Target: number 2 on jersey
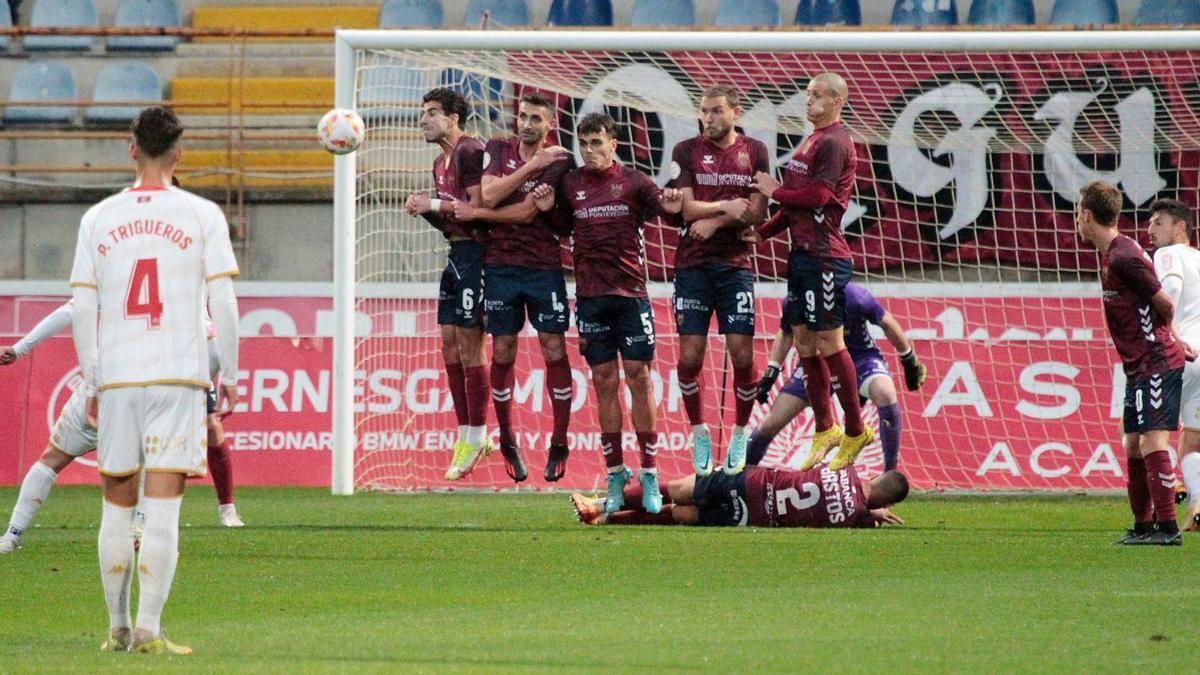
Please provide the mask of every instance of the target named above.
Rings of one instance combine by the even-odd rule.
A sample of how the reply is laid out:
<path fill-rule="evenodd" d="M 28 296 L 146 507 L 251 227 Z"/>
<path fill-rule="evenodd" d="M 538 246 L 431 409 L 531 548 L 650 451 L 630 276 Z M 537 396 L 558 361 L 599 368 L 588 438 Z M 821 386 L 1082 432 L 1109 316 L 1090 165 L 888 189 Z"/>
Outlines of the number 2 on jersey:
<path fill-rule="evenodd" d="M 133 319 L 139 317 L 146 317 L 148 328 L 154 330 L 159 329 L 163 307 L 160 299 L 157 263 L 157 258 L 138 259 L 134 265 L 126 298 L 125 313 L 127 319 Z"/>

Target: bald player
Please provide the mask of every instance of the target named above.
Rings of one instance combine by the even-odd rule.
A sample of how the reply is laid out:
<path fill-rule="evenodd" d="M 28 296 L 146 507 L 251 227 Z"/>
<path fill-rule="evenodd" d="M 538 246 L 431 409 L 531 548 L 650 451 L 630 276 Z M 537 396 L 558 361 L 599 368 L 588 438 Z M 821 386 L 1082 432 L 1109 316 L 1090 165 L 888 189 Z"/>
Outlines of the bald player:
<path fill-rule="evenodd" d="M 816 425 L 811 451 L 800 467 L 807 469 L 817 464 L 836 445 L 839 451 L 828 464 L 833 471 L 849 466 L 875 435 L 862 419 L 855 366 L 844 341 L 843 331 L 846 315 L 846 286 L 851 278 L 853 266 L 851 251 L 841 230 L 841 220 L 848 207 L 856 176 L 857 158 L 854 144 L 840 119 L 848 98 L 848 88 L 842 76 L 826 72 L 813 77 L 807 88 L 806 114 L 814 129 L 783 168 L 783 183 L 763 171 L 755 175 L 755 189 L 781 205 L 780 212 L 756 231 L 763 240 L 789 228 L 793 243 L 788 262 L 788 303 L 783 320 L 791 327 Z M 830 388 L 836 393 L 845 414 L 845 433 L 835 422 Z"/>

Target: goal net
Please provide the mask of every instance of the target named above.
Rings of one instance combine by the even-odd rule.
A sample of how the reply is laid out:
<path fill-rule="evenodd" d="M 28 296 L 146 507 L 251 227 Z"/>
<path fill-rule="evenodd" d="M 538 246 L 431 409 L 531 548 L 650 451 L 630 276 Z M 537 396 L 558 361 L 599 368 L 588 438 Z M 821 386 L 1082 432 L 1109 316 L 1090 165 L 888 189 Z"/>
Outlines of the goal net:
<path fill-rule="evenodd" d="M 767 144 L 775 171 L 811 131 L 805 116 L 805 86 L 821 71 L 839 72 L 851 86 L 844 121 L 858 145 L 858 179 L 853 202 L 842 224 L 855 255 L 855 275 L 905 327 L 929 375 L 920 391 L 906 392 L 896 352 L 877 330 L 877 341 L 895 376 L 902 412 L 900 466 L 919 489 L 1107 489 L 1124 485 L 1119 429 L 1124 378 L 1103 323 L 1095 254 L 1076 237 L 1072 206 L 1081 186 L 1099 178 L 1119 185 L 1127 196 L 1120 229 L 1143 240 L 1147 206 L 1157 197 L 1175 197 L 1195 206 L 1200 175 L 1200 79 L 1194 33 L 885 33 L 339 32 L 338 105 L 356 108 L 368 122 L 367 142 L 339 173 L 336 189 L 343 229 L 340 345 L 351 366 L 340 368 L 342 420 L 335 460 L 355 489 L 510 488 L 499 452 L 453 485 L 442 480 L 457 435 L 436 324 L 437 283 L 446 259 L 446 242 L 424 220 L 405 215 L 404 201 L 411 192 L 432 191 L 431 165 L 440 148 L 424 143 L 417 127 L 421 95 L 438 85 L 463 91 L 474 108 L 465 128 L 481 140 L 513 133 L 517 96 L 533 89 L 552 96 L 558 106 L 558 129 L 549 140 L 575 151 L 574 122 L 589 111 L 608 111 L 620 124 L 618 159 L 666 185 L 673 145 L 698 133 L 698 94 L 709 85 L 737 85 L 743 92 L 741 131 Z M 666 479 L 690 473 L 689 429 L 675 373 L 678 350 L 671 303 L 676 227 L 653 221 L 646 226 L 647 268 L 658 335 L 653 377 L 659 408 L 660 472 Z M 528 328 L 520 335 L 514 394 L 515 424 L 534 488 L 540 487 L 551 427 L 549 391 L 536 337 Z M 567 335 L 575 386 L 567 476 L 555 488 L 591 488 L 600 483 L 603 471 L 594 393 L 572 329 Z M 756 248 L 757 366 L 761 372 L 780 320 L 788 246 L 787 234 Z M 723 454 L 733 416 L 732 372 L 714 325 L 704 370 L 705 410 L 718 456 Z M 813 428 L 807 412 L 776 438 L 766 461 L 786 467 L 802 459 Z M 878 440 L 858 461 L 867 473 L 882 469 Z M 878 412 L 867 403 L 865 419 L 877 428 Z M 635 447 L 626 415 L 627 450 Z M 780 386 L 796 364 L 790 356 Z M 348 335 L 353 308 L 356 336 Z"/>

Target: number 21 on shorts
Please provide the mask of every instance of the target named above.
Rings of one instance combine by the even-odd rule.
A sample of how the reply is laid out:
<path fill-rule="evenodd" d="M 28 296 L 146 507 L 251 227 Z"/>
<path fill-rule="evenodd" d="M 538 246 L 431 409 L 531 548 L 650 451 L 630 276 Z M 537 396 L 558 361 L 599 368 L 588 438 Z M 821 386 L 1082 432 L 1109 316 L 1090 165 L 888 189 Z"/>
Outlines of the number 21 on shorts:
<path fill-rule="evenodd" d="M 149 330 L 157 330 L 160 326 L 163 307 L 160 297 L 157 262 L 156 258 L 138 259 L 134 264 L 126 294 L 125 319 L 134 319 L 145 316 Z"/>

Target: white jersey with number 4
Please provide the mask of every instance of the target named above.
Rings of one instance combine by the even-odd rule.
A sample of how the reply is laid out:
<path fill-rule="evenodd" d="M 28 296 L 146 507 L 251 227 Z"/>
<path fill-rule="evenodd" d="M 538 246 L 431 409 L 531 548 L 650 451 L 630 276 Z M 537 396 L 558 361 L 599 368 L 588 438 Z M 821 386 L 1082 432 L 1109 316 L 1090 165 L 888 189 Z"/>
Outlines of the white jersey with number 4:
<path fill-rule="evenodd" d="M 239 273 L 224 214 L 215 203 L 178 188 L 131 188 L 105 199 L 90 209 L 83 217 L 70 285 L 97 288 L 99 305 L 97 389 L 170 384 L 210 387 L 210 379 L 204 303 L 206 281 Z"/>
<path fill-rule="evenodd" d="M 1174 310 L 1174 319 L 1182 340 L 1200 349 L 1200 251 L 1186 244 L 1175 244 L 1159 248 L 1154 253 L 1154 266 L 1158 278 L 1165 283 L 1168 276 L 1178 276 L 1181 282 L 1182 290 Z"/>

